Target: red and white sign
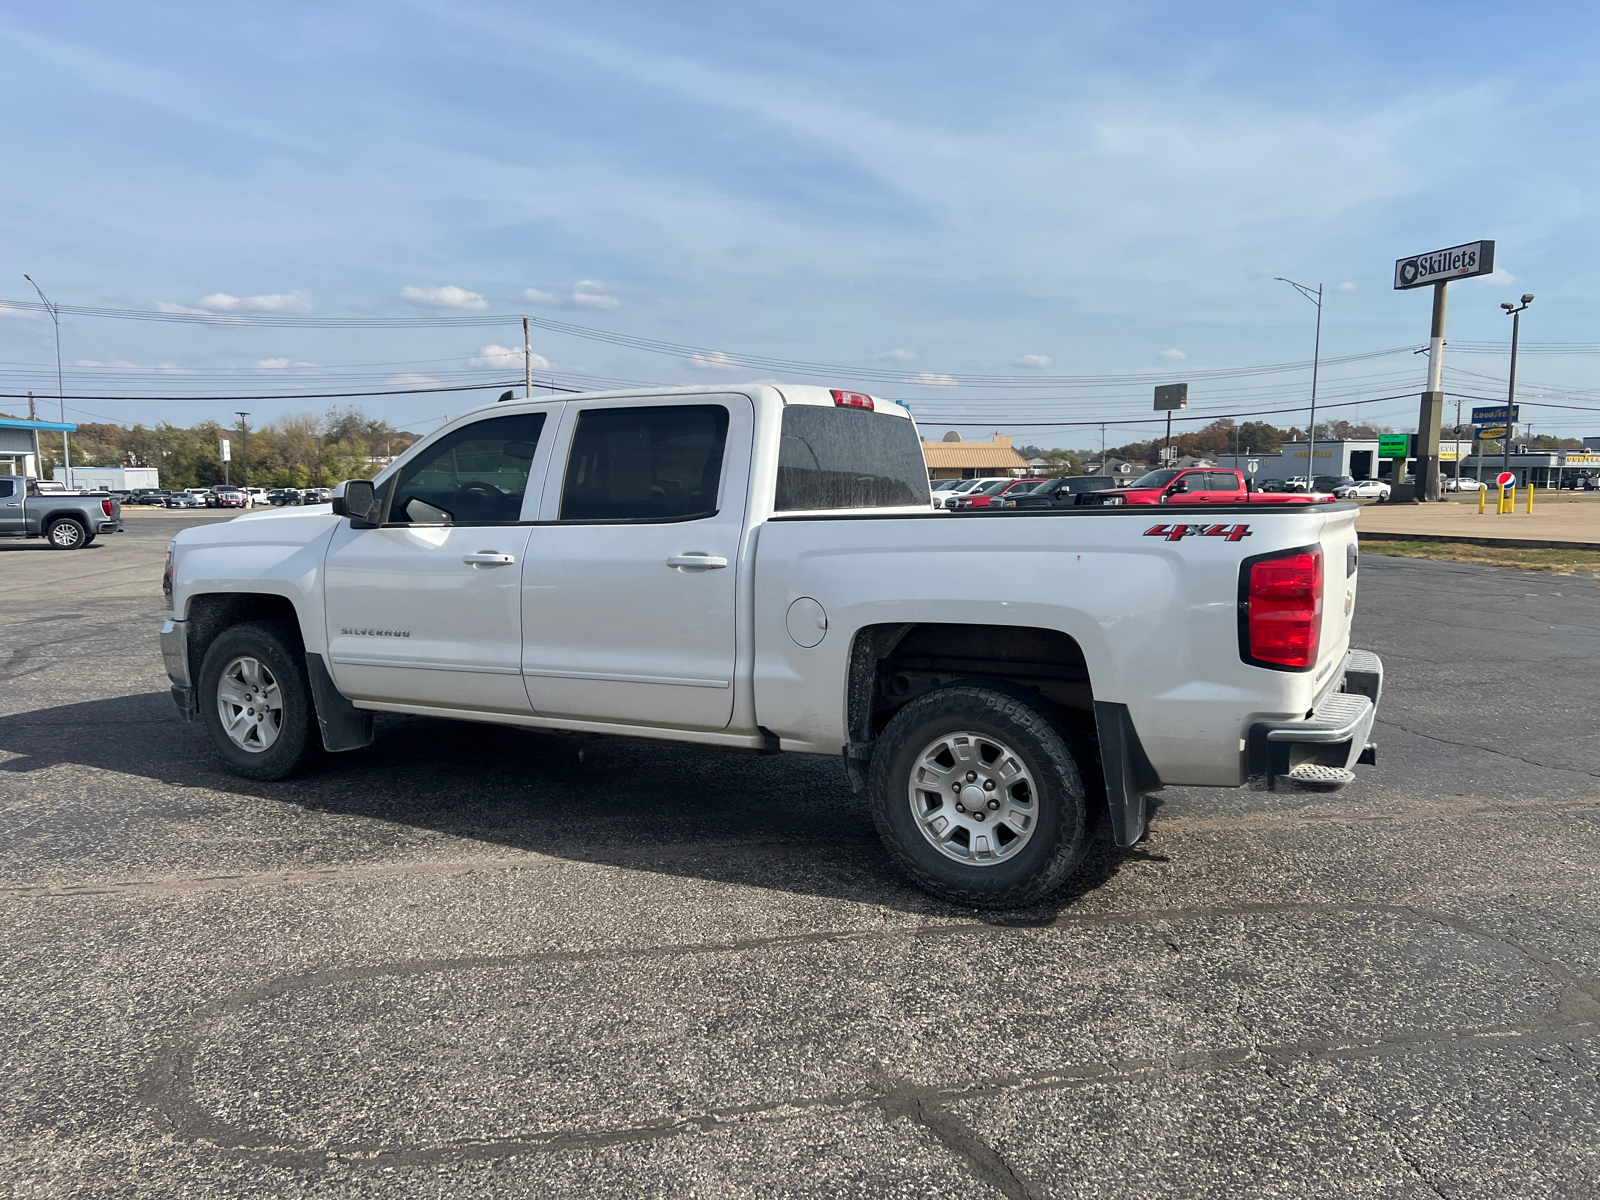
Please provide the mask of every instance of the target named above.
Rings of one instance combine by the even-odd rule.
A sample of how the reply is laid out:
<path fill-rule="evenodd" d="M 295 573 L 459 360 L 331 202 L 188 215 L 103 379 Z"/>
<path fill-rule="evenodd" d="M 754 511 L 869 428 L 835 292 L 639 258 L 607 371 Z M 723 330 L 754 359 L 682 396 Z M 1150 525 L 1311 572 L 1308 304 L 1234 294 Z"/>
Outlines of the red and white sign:
<path fill-rule="evenodd" d="M 1515 482 L 1515 475 L 1511 472 L 1507 471 L 1499 474 L 1497 478 L 1497 482 L 1500 489 L 1504 490 L 1512 486 Z"/>

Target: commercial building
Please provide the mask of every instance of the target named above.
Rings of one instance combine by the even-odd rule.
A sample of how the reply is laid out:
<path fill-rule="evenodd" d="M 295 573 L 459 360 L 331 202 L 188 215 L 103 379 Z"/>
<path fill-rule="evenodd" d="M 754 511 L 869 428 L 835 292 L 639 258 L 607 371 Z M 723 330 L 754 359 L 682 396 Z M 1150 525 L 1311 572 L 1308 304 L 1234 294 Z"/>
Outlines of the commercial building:
<path fill-rule="evenodd" d="M 76 431 L 77 426 L 73 424 L 0 417 L 0 473 L 36 479 L 40 477 L 39 433 L 43 432 L 68 433 Z"/>
<path fill-rule="evenodd" d="M 1310 446 L 1305 442 L 1285 442 L 1280 453 L 1266 454 L 1219 455 L 1217 465 L 1234 467 L 1259 480 L 1282 479 L 1320 475 L 1350 476 L 1355 479 L 1390 479 L 1396 460 L 1378 458 L 1379 442 L 1375 439 L 1351 439 L 1347 440 L 1318 440 L 1315 445 L 1315 468 L 1308 470 Z M 1444 441 L 1440 442 L 1440 458 L 1446 475 L 1455 474 L 1455 464 L 1471 457 L 1473 444 L 1470 439 Z M 1414 468 L 1414 460 L 1407 460 L 1401 478 Z"/>
<path fill-rule="evenodd" d="M 1600 448 L 1595 449 L 1536 451 L 1521 453 L 1513 452 L 1508 460 L 1501 454 L 1484 455 L 1481 460 L 1471 456 L 1462 461 L 1459 474 L 1466 477 L 1477 478 L 1492 483 L 1503 469 L 1509 469 L 1516 477 L 1517 487 L 1558 488 L 1575 478 L 1600 476 Z"/>
<path fill-rule="evenodd" d="M 53 468 L 53 479 L 62 483 L 69 489 L 99 491 L 131 491 L 142 488 L 159 488 L 159 473 L 157 468 L 133 467 L 85 467 L 73 466 L 69 472 L 60 467 Z"/>
<path fill-rule="evenodd" d="M 1024 477 L 1031 471 L 1028 462 L 1013 448 L 1011 436 L 996 434 L 987 442 L 962 441 L 953 431 L 942 441 L 934 442 L 922 441 L 922 447 L 931 480 L 966 479 L 993 476 Z"/>

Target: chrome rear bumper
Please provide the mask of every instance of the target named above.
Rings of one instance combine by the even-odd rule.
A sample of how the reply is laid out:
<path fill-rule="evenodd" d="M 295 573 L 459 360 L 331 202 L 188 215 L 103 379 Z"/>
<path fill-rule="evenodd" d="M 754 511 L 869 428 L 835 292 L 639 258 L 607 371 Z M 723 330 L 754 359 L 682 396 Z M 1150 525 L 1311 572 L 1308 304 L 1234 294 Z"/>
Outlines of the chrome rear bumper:
<path fill-rule="evenodd" d="M 1259 721 L 1251 726 L 1246 741 L 1249 786 L 1257 790 L 1336 791 L 1353 780 L 1355 765 L 1376 763 L 1376 745 L 1368 740 L 1382 691 L 1383 671 L 1381 660 L 1369 651 L 1351 650 L 1344 661 L 1340 687 L 1326 696 L 1306 718 Z"/>

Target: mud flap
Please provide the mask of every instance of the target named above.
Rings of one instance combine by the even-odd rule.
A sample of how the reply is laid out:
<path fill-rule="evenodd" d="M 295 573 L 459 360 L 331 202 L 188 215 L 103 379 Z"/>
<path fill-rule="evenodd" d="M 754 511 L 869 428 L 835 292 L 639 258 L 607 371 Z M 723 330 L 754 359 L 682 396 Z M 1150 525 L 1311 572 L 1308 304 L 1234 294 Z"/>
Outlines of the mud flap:
<path fill-rule="evenodd" d="M 354 709 L 352 702 L 338 690 L 320 653 L 307 652 L 306 656 L 308 677 L 311 687 L 324 746 L 330 752 L 340 752 L 365 747 L 373 741 L 373 713 Z"/>
<path fill-rule="evenodd" d="M 1146 793 L 1162 789 L 1163 784 L 1144 752 L 1126 705 L 1095 700 L 1094 707 L 1101 762 L 1114 838 L 1118 846 L 1129 847 L 1137 843 L 1146 831 Z"/>

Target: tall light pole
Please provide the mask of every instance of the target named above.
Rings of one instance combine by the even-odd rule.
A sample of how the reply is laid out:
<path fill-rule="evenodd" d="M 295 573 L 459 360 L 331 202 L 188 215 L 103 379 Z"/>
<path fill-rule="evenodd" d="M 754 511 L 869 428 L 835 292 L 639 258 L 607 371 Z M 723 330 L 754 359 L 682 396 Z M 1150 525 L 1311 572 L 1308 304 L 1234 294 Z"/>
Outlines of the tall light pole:
<path fill-rule="evenodd" d="M 62 381 L 59 317 L 58 309 L 44 294 L 37 284 L 28 274 L 24 273 L 24 277 L 35 289 L 52 318 L 54 324 L 56 361 L 58 377 L 58 400 L 60 408 L 60 422 L 66 424 L 64 401 L 64 387 Z M 70 452 L 67 430 L 62 430 L 64 482 L 69 489 L 72 485 L 70 470 Z"/>
<path fill-rule="evenodd" d="M 1275 280 L 1287 283 L 1315 305 L 1317 310 L 1308 437 L 1308 470 L 1307 479 L 1308 491 L 1313 490 L 1315 474 L 1315 416 L 1320 355 L 1320 327 L 1323 304 L 1323 287 L 1320 282 L 1314 293 L 1309 287 L 1283 277 L 1275 277 Z"/>
<path fill-rule="evenodd" d="M 248 488 L 248 431 L 245 419 L 251 414 L 240 410 L 237 414 L 240 418 L 242 439 L 241 466 L 242 481 L 241 486 Z M 246 492 L 247 498 L 250 493 Z"/>
<path fill-rule="evenodd" d="M 1519 307 L 1507 302 L 1501 304 L 1502 309 L 1513 317 L 1513 329 L 1509 375 L 1507 411 L 1503 443 L 1503 472 L 1508 472 L 1512 435 L 1515 398 L 1515 386 L 1520 317 L 1520 313 L 1528 307 L 1535 297 L 1531 294 L 1524 294 L 1521 298 Z"/>

